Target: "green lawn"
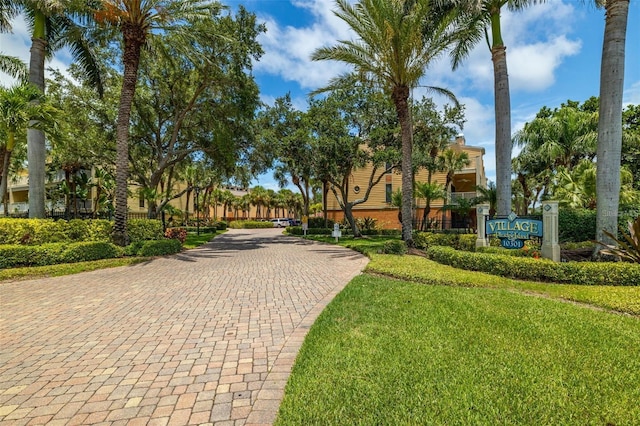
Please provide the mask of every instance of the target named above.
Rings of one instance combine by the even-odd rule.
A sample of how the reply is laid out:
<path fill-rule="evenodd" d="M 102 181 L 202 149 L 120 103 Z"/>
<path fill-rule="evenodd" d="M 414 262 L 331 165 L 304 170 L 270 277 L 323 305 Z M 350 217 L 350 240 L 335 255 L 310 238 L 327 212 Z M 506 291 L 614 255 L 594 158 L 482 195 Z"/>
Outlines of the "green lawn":
<path fill-rule="evenodd" d="M 502 289 L 435 286 L 364 275 L 353 280 L 322 313 L 305 340 L 288 383 L 277 425 L 306 425 L 513 424 L 604 424 L 631 425 L 640 424 L 640 323 L 637 318 L 613 314 L 544 298 L 532 297 Z"/>

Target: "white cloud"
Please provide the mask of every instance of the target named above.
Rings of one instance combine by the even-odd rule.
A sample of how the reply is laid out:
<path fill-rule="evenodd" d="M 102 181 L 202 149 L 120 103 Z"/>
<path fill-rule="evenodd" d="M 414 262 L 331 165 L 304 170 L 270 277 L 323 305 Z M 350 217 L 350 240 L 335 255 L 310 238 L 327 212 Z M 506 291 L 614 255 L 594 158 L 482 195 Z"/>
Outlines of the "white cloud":
<path fill-rule="evenodd" d="M 263 72 L 281 77 L 285 80 L 297 82 L 302 88 L 312 90 L 327 84 L 330 78 L 348 71 L 349 67 L 343 64 L 329 61 L 312 62 L 310 56 L 318 48 L 335 43 L 338 38 L 350 38 L 348 26 L 331 13 L 332 2 L 324 0 L 300 1 L 294 2 L 296 6 L 306 9 L 313 15 L 315 21 L 311 26 L 299 28 L 288 26 L 283 27 L 271 17 L 265 17 L 267 29 L 266 34 L 261 35 L 259 39 L 265 52 L 260 61 L 254 65 L 255 72 Z"/>
<path fill-rule="evenodd" d="M 23 17 L 20 16 L 12 22 L 12 33 L 4 33 L 0 34 L 0 53 L 7 55 L 17 57 L 23 61 L 28 67 L 30 57 L 31 39 L 30 32 Z M 66 48 L 57 52 L 53 58 L 45 63 L 45 67 L 59 70 L 66 78 L 71 78 L 67 71 L 68 66 L 72 59 L 69 50 Z M 15 84 L 16 80 L 8 75 L 0 72 L 0 84 L 4 86 L 9 86 Z M 45 77 L 49 77 L 49 72 L 45 70 Z"/>
<path fill-rule="evenodd" d="M 624 91 L 623 95 L 624 107 L 631 104 L 636 105 L 640 104 L 640 81 L 636 81 L 629 87 Z"/>

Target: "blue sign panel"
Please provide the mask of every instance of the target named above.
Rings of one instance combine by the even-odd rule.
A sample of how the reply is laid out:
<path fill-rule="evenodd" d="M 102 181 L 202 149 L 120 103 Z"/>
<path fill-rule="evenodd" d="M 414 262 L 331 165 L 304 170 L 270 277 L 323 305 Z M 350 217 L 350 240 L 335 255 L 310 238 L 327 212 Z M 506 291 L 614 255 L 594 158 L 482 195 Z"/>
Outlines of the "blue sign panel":
<path fill-rule="evenodd" d="M 531 239 L 533 237 L 543 237 L 543 228 L 542 221 L 530 219 L 519 219 L 516 214 L 512 212 L 507 218 L 488 220 L 486 230 L 487 235 L 494 235 L 501 240 L 502 247 L 513 249 L 518 249 L 524 247 L 524 241 Z"/>

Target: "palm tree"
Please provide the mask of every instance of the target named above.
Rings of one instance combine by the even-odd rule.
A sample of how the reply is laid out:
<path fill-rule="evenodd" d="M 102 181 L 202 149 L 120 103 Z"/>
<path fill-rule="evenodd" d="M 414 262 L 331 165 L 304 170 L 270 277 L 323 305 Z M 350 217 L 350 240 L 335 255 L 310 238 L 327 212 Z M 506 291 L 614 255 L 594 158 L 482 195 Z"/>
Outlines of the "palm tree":
<path fill-rule="evenodd" d="M 57 110 L 46 103 L 43 93 L 34 86 L 28 83 L 24 83 L 9 89 L 0 86 L 0 126 L 7 136 L 7 140 L 4 145 L 3 160 L 0 182 L 0 202 L 4 199 L 7 192 L 10 160 L 17 141 L 17 135 L 27 129 L 29 124 L 34 120 L 39 129 L 51 131 L 55 130 L 55 118 Z M 8 207 L 5 203 L 5 213 Z"/>
<path fill-rule="evenodd" d="M 434 1 L 428 0 L 403 1 L 399 0 L 362 0 L 352 5 L 346 0 L 338 0 L 336 15 L 348 24 L 358 37 L 356 41 L 340 41 L 336 46 L 317 49 L 312 55 L 312 60 L 337 60 L 354 66 L 359 73 L 373 77 L 389 92 L 393 101 L 401 128 L 402 152 L 402 237 L 409 247 L 413 245 L 412 232 L 412 211 L 413 189 L 412 156 L 413 133 L 411 117 L 409 111 L 409 98 L 411 90 L 417 86 L 424 75 L 429 64 L 449 47 L 457 35 L 452 24 L 453 14 L 445 13 L 442 8 L 437 8 Z M 339 87 L 339 79 L 330 82 L 330 86 Z M 441 93 L 452 94 L 444 89 L 430 88 Z"/>
<path fill-rule="evenodd" d="M 534 120 L 525 124 L 522 130 L 515 134 L 514 141 L 518 146 L 526 146 L 532 151 L 539 153 L 540 158 L 545 159 L 548 165 L 555 168 L 556 166 L 573 167 L 584 158 L 593 159 L 596 153 L 598 113 L 582 110 L 570 105 L 563 105 L 560 109 L 549 112 L 548 108 L 543 108 Z"/>
<path fill-rule="evenodd" d="M 423 211 L 421 230 L 425 231 L 429 227 L 428 218 L 431 208 L 431 202 L 440 199 L 446 199 L 446 192 L 443 186 L 437 183 L 421 182 L 416 182 L 416 193 L 419 198 L 425 199 L 425 207 Z"/>
<path fill-rule="evenodd" d="M 128 237 L 126 231 L 127 208 L 128 166 L 128 137 L 131 109 L 135 93 L 141 50 L 147 42 L 154 28 L 165 30 L 183 29 L 190 20 L 206 17 L 218 12 L 220 5 L 196 0 L 173 1 L 169 0 L 102 0 L 100 9 L 96 11 L 95 18 L 99 23 L 114 26 L 122 33 L 124 46 L 122 59 L 124 67 L 123 79 L 118 110 L 116 128 L 116 207 L 113 239 L 115 243 L 123 246 L 128 244 Z"/>
<path fill-rule="evenodd" d="M 494 74 L 495 141 L 496 164 L 497 214 L 507 216 L 511 210 L 511 151 L 512 153 L 510 95 L 506 56 L 506 49 L 501 33 L 501 9 L 505 6 L 510 10 L 520 10 L 537 0 L 485 0 L 477 1 L 457 0 L 456 2 L 462 5 L 461 18 L 466 31 L 461 33 L 461 37 L 452 51 L 454 70 L 469 53 L 472 47 L 480 41 L 486 39 L 491 52 Z M 491 28 L 491 40 L 486 32 Z"/>
<path fill-rule="evenodd" d="M 455 173 L 463 169 L 470 164 L 469 156 L 466 152 L 450 148 L 448 148 L 439 156 L 442 166 L 442 170 L 446 173 L 445 187 L 447 202 L 447 204 L 451 204 L 451 187 Z M 446 213 L 444 208 L 442 213 L 443 223 L 444 228 L 445 217 Z"/>
<path fill-rule="evenodd" d="M 598 164 L 596 182 L 597 203 L 596 224 L 596 240 L 611 244 L 616 243 L 607 233 L 616 235 L 620 192 L 620 175 L 622 140 L 622 104 L 624 76 L 626 30 L 630 0 L 596 0 L 596 4 L 604 4 L 606 17 L 601 65 L 600 95 L 597 158 Z M 596 245 L 595 253 L 602 249 L 602 245 Z"/>
<path fill-rule="evenodd" d="M 490 180 L 486 188 L 481 186 L 475 186 L 476 191 L 481 194 L 476 198 L 476 203 L 488 203 L 490 207 L 489 208 L 489 215 L 494 216 L 496 212 L 497 200 L 497 191 L 495 183 Z"/>
<path fill-rule="evenodd" d="M 64 47 L 69 47 L 74 61 L 78 64 L 90 83 L 102 94 L 102 83 L 98 65 L 84 31 L 76 22 L 79 19 L 86 19 L 90 12 L 88 8 L 74 7 L 73 2 L 47 1 L 14 1 L 4 0 L 0 27 L 2 31 L 10 29 L 9 21 L 21 12 L 25 12 L 32 37 L 32 42 L 29 69 L 29 82 L 44 93 L 45 87 L 44 67 L 46 59 L 52 56 L 54 52 Z M 44 134 L 34 120 L 27 132 L 27 153 L 29 168 L 29 217 L 44 218 L 46 148 Z"/>
<path fill-rule="evenodd" d="M 28 78 L 28 71 L 26 66 L 19 58 L 2 54 L 0 54 L 0 72 L 3 72 L 19 80 L 26 81 Z"/>

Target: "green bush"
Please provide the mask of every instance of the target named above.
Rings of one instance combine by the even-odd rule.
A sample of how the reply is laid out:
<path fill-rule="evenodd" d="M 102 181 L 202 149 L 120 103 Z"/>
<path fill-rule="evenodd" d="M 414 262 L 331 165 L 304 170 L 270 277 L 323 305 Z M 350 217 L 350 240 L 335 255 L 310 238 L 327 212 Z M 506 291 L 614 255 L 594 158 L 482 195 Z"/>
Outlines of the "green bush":
<path fill-rule="evenodd" d="M 228 226 L 227 222 L 223 221 L 219 221 L 215 223 L 215 229 L 218 230 L 226 230 Z"/>
<path fill-rule="evenodd" d="M 475 251 L 475 246 L 477 235 L 475 234 L 447 233 L 415 232 L 413 236 L 415 247 L 422 249 L 426 249 L 432 246 L 445 246 L 467 251 Z"/>
<path fill-rule="evenodd" d="M 558 263 L 545 259 L 520 258 L 508 255 L 485 253 L 475 253 L 459 251 L 449 247 L 442 247 L 434 246 L 427 249 L 427 256 L 431 259 L 441 263 L 464 269 L 485 272 L 497 275 L 519 279 L 590 285 L 640 286 L 640 266 L 635 264 L 620 262 L 568 262 Z"/>
<path fill-rule="evenodd" d="M 0 246 L 0 268 L 6 268 L 30 266 L 39 266 L 52 265 L 62 263 L 72 263 L 118 257 L 122 255 L 122 250 L 113 244 L 104 242 L 77 242 L 73 243 L 49 243 L 36 246 L 18 245 L 4 245 Z"/>
<path fill-rule="evenodd" d="M 0 220 L 0 244 L 11 244 L 34 245 L 63 242 L 96 241 L 110 241 L 112 226 L 111 222 L 104 220 L 83 220 L 75 219 L 70 221 L 60 220 L 55 221 L 51 219 L 21 219 L 5 218 Z"/>
<path fill-rule="evenodd" d="M 140 248 L 137 253 L 138 256 L 142 256 L 146 257 L 168 255 L 177 253 L 182 250 L 182 246 L 179 240 L 173 239 L 165 239 L 161 240 L 151 240 L 143 242 Z"/>
<path fill-rule="evenodd" d="M 306 235 L 331 235 L 333 230 L 328 228 L 308 228 Z M 290 226 L 285 228 L 287 233 L 293 235 L 305 235 L 301 226 Z M 344 231 L 343 234 L 344 236 Z"/>
<path fill-rule="evenodd" d="M 160 240 L 164 239 L 162 223 L 160 220 L 152 219 L 132 219 L 127 221 L 127 232 L 130 242 L 133 243 L 139 241 L 156 240 Z"/>
<path fill-rule="evenodd" d="M 229 223 L 228 227 L 232 229 L 248 229 L 269 228 L 273 228 L 273 223 L 269 221 L 251 221 L 249 220 L 245 221 L 239 220 L 241 221 L 233 221 Z"/>
<path fill-rule="evenodd" d="M 596 210 L 580 209 L 560 208 L 558 217 L 559 237 L 559 241 L 564 242 L 576 242 L 595 239 L 596 227 Z"/>
<path fill-rule="evenodd" d="M 123 255 L 123 249 L 111 243 L 105 242 L 77 242 L 70 245 L 63 250 L 61 254 L 60 263 L 71 263 L 104 259 L 109 259 L 119 257 Z"/>
<path fill-rule="evenodd" d="M 385 241 L 381 250 L 381 254 L 385 254 L 402 255 L 406 254 L 408 250 L 405 242 L 400 240 L 389 240 Z"/>
<path fill-rule="evenodd" d="M 321 217 L 309 217 L 308 220 L 308 226 L 310 229 L 313 228 L 325 228 L 325 219 Z M 335 222 L 331 219 L 327 219 L 327 227 L 331 229 L 333 228 Z"/>

